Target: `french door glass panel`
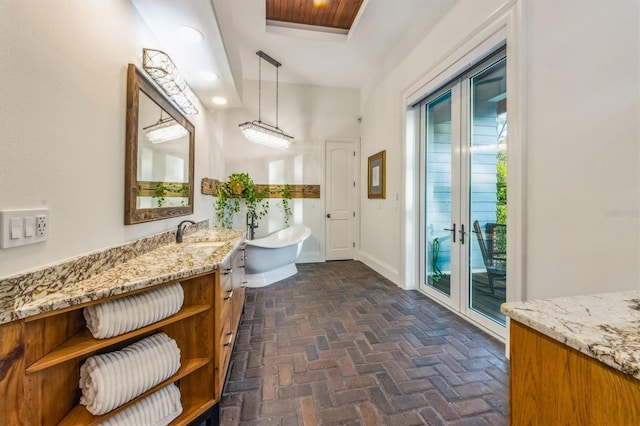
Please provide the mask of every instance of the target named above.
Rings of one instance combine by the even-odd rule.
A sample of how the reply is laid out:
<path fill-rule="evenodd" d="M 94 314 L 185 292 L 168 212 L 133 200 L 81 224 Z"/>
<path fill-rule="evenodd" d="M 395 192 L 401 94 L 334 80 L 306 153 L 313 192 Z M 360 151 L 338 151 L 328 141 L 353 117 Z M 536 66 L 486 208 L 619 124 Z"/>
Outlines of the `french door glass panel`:
<path fill-rule="evenodd" d="M 504 330 L 505 318 L 500 312 L 500 305 L 506 301 L 506 177 L 507 116 L 506 107 L 506 59 L 503 51 L 491 57 L 437 92 L 426 98 L 421 104 L 421 133 L 423 141 L 422 218 L 423 222 L 422 235 L 422 288 L 430 295 L 470 318 L 494 330 Z"/>
<path fill-rule="evenodd" d="M 425 193 L 425 231 L 427 250 L 423 251 L 427 257 L 424 261 L 426 265 L 426 285 L 448 297 L 451 296 L 451 269 L 452 239 L 454 232 L 446 229 L 452 229 L 452 136 L 451 91 L 448 91 L 426 105 L 426 128 Z"/>
<path fill-rule="evenodd" d="M 505 317 L 500 312 L 500 305 L 506 301 L 506 182 L 506 148 L 507 144 L 506 97 L 506 59 L 503 58 L 469 78 L 471 115 L 470 120 L 469 154 L 467 158 L 469 162 L 469 217 L 468 222 L 470 230 L 468 250 L 469 260 L 468 281 L 470 286 L 468 305 L 471 309 L 500 324 L 505 325 Z"/>

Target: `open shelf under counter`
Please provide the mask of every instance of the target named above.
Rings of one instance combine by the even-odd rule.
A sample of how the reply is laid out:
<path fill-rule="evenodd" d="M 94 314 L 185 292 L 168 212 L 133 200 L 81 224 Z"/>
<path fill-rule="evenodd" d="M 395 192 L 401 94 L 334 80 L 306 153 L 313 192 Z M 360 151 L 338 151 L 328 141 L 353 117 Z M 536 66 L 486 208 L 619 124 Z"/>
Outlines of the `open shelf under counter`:
<path fill-rule="evenodd" d="M 170 424 L 173 426 L 185 426 L 189 425 L 206 411 L 210 409 L 216 404 L 216 400 L 210 399 L 192 399 L 182 400 L 183 412 Z"/>
<path fill-rule="evenodd" d="M 135 398 L 119 407 L 103 415 L 95 416 L 88 411 L 84 405 L 78 405 L 72 409 L 68 414 L 59 424 L 61 426 L 84 425 L 89 426 L 96 425 L 102 422 L 129 407 L 162 388 L 181 379 L 212 362 L 211 358 L 201 358 L 199 359 L 189 359 L 183 362 L 179 370 L 174 375 Z M 214 401 L 212 397 L 211 404 L 213 405 Z"/>
<path fill-rule="evenodd" d="M 197 315 L 210 309 L 210 305 L 192 305 L 188 306 L 184 306 L 176 314 L 154 323 L 131 332 L 105 339 L 95 339 L 87 328 L 84 329 L 54 350 L 26 368 L 25 373 L 31 374 L 54 366 L 72 359 L 93 353 L 116 344 L 154 331 L 161 327 L 172 324 L 190 317 Z"/>

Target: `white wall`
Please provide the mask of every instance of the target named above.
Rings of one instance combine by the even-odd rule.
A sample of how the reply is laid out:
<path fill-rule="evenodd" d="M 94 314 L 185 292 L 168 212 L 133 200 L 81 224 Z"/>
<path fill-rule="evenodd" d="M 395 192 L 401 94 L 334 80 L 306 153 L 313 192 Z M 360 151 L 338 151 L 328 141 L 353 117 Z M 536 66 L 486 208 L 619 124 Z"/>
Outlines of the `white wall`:
<path fill-rule="evenodd" d="M 638 3 L 634 0 L 619 1 L 614 8 L 600 1 L 578 1 L 524 0 L 522 30 L 525 36 L 519 46 L 524 55 L 522 75 L 526 82 L 524 105 L 526 181 L 525 205 L 526 241 L 520 241 L 524 246 L 525 298 L 534 298 L 633 289 L 638 289 L 639 275 L 638 215 L 640 180 L 638 172 L 639 144 L 640 89 Z M 402 110 L 401 94 L 451 52 L 506 1 L 486 1 L 460 0 L 402 62 L 365 87 L 362 98 L 362 178 L 366 179 L 366 157 L 383 149 L 387 150 L 387 200 L 371 201 L 362 193 L 362 257 L 365 262 L 401 286 L 405 286 L 404 260 L 400 254 L 404 239 L 401 233 L 405 213 L 396 208 L 395 193 L 403 194 Z"/>
<path fill-rule="evenodd" d="M 323 139 L 329 137 L 358 138 L 360 133 L 359 124 L 360 90 L 284 83 L 279 84 L 279 110 L 278 127 L 296 139 L 294 143 L 288 150 L 283 151 L 251 143 L 243 137 L 238 126 L 242 122 L 258 120 L 258 81 L 244 80 L 243 85 L 243 108 L 226 110 L 224 116 L 225 169 L 226 174 L 247 172 L 256 184 L 305 184 L 320 185 L 323 196 L 324 176 Z M 299 262 L 324 261 L 324 198 L 318 199 L 292 199 L 293 222 L 305 224 L 312 229 L 312 236 L 304 242 Z M 275 83 L 262 79 L 262 121 L 275 126 Z M 280 200 L 272 199 L 270 203 L 270 212 L 268 217 L 262 219 L 256 233 L 258 237 L 283 227 L 283 215 L 280 208 Z M 233 226 L 242 227 L 245 221 L 243 216 Z M 263 77 L 267 71 L 263 66 Z"/>
<path fill-rule="evenodd" d="M 0 250 L 0 277 L 19 272 L 170 229 L 186 217 L 128 226 L 124 226 L 124 152 L 126 81 L 127 62 L 140 66 L 143 46 L 160 48 L 129 1 L 38 0 L 2 1 L 0 5 L 0 170 L 0 209 L 16 209 L 46 207 L 50 209 L 50 233 L 48 242 L 8 249 Z M 215 132 L 213 113 L 202 113 L 188 117 L 196 127 L 196 154 L 195 183 L 197 189 L 202 176 L 217 177 L 224 169 L 221 139 Z M 195 190 L 195 214 L 188 218 L 200 220 L 214 217 L 211 198 L 202 196 Z"/>
<path fill-rule="evenodd" d="M 528 1 L 525 21 L 528 28 L 528 135 L 528 200 L 527 283 L 526 294 L 528 298 L 622 290 L 639 288 L 639 159 L 640 75 L 639 58 L 640 4 L 635 0 L 619 0 L 613 5 L 595 0 L 548 1 Z"/>

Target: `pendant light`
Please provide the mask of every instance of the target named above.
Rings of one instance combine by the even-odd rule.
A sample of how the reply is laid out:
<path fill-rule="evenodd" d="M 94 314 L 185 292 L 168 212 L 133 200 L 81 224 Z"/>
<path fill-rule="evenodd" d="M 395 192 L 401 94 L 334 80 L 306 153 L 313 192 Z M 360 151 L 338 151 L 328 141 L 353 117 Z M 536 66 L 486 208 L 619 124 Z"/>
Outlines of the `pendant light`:
<path fill-rule="evenodd" d="M 280 63 L 262 51 L 255 52 L 259 57 L 259 115 L 258 119 L 251 122 L 246 122 L 239 125 L 240 129 L 247 140 L 256 143 L 283 150 L 287 150 L 295 138 L 284 133 L 278 126 L 278 99 L 279 85 L 278 70 L 282 63 Z M 261 121 L 261 65 L 263 59 L 273 65 L 276 69 L 276 126 L 271 126 Z"/>
<path fill-rule="evenodd" d="M 160 119 L 155 123 L 142 129 L 143 132 L 151 143 L 162 143 L 181 138 L 188 135 L 188 131 L 171 117 L 163 118 L 162 115 L 162 110 L 160 110 Z"/>

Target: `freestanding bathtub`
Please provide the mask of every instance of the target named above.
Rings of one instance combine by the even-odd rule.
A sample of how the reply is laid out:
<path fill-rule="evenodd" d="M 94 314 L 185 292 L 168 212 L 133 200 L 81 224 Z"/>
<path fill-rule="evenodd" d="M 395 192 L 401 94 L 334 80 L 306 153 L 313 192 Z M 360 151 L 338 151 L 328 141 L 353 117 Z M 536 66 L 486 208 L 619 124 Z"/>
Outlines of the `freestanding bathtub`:
<path fill-rule="evenodd" d="M 311 235 L 311 229 L 303 225 L 294 225 L 294 226 L 276 231 L 262 238 L 246 241 L 245 252 L 246 256 L 245 265 L 245 277 L 248 287 L 254 288 L 263 287 L 291 276 L 297 273 L 295 262 L 301 250 L 303 241 Z"/>

